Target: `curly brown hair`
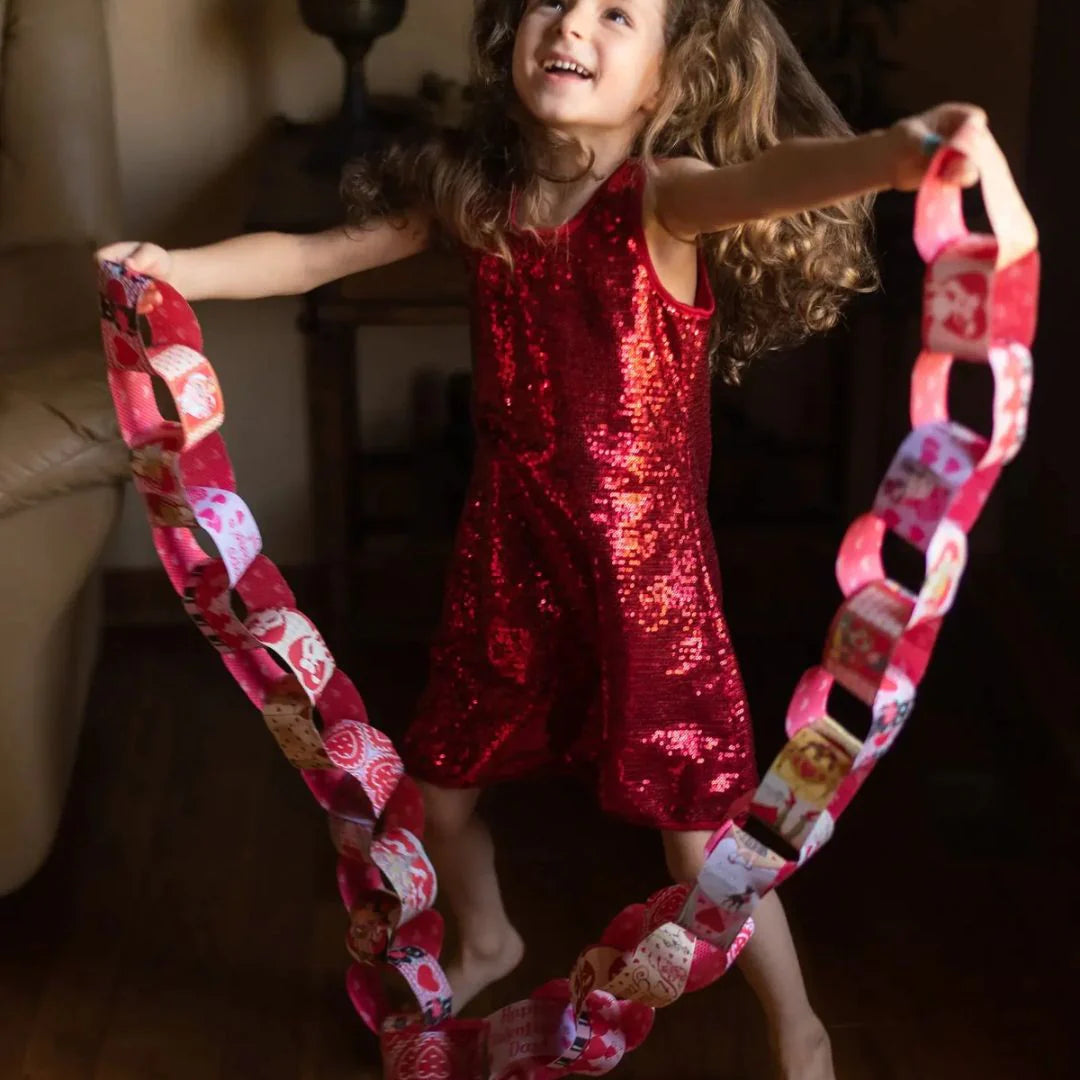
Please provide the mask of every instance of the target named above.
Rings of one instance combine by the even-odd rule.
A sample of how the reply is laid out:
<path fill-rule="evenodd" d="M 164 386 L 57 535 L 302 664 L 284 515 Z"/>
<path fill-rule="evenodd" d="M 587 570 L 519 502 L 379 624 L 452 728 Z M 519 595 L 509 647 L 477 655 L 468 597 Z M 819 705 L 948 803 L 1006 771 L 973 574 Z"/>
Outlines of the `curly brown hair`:
<path fill-rule="evenodd" d="M 361 225 L 411 209 L 424 210 L 452 238 L 470 247 L 509 256 L 510 208 L 516 192 L 526 221 L 540 199 L 540 179 L 558 179 L 545 170 L 553 140 L 521 107 L 512 82 L 512 53 L 524 0 L 476 0 L 472 34 L 471 116 L 462 130 L 434 132 L 400 141 L 374 157 L 353 163 L 346 172 L 342 188 L 354 223 Z M 667 0 L 666 50 L 660 103 L 641 133 L 634 154 L 649 164 L 658 157 L 691 156 L 719 166 L 744 162 L 791 136 L 849 136 L 851 130 L 809 71 L 766 0 Z M 868 244 L 871 199 L 866 198 L 781 219 L 749 222 L 701 239 L 717 307 L 710 353 L 714 369 L 734 383 L 755 354 L 797 343 L 812 333 L 833 328 L 850 294 L 875 287 L 878 278 Z"/>

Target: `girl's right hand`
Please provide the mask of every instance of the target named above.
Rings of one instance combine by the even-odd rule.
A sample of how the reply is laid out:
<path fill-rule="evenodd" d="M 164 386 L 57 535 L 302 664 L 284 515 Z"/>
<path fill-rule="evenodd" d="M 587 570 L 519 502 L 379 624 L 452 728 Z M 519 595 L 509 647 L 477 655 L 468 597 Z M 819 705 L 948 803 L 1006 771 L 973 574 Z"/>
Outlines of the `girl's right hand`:
<path fill-rule="evenodd" d="M 156 244 L 140 242 L 118 242 L 99 249 L 96 253 L 95 257 L 99 263 L 108 261 L 122 264 L 129 270 L 149 276 L 161 281 L 168 282 L 173 268 L 173 258 L 170 252 Z"/>

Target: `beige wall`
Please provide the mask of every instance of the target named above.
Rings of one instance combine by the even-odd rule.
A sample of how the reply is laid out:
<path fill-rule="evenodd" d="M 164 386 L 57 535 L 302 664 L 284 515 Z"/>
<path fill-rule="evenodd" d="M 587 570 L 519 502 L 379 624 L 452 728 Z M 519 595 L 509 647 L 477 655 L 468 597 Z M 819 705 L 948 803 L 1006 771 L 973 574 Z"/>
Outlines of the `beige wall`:
<path fill-rule="evenodd" d="M 127 233 L 175 244 L 194 243 L 237 231 L 249 194 L 251 156 L 267 120 L 277 113 L 311 119 L 335 105 L 341 76 L 332 46 L 302 28 L 294 0 L 109 0 Z M 269 553 L 283 563 L 301 561 L 310 550 L 300 344 L 294 326 L 297 305 L 289 300 L 199 306 L 209 351 L 222 379 L 229 407 L 226 433 L 244 493 L 265 531 Z M 896 51 L 906 65 L 893 82 L 898 100 L 913 110 L 943 99 L 967 98 L 984 104 L 1017 170 L 1022 171 L 1035 0 L 911 0 Z M 360 345 L 368 359 L 362 396 L 364 428 L 378 444 L 393 444 L 405 436 L 410 378 L 418 367 L 463 367 L 467 362 L 466 341 L 460 331 L 423 330 L 403 339 L 384 330 L 364 334 Z M 374 88 L 409 91 L 425 68 L 461 78 L 465 67 L 464 37 L 471 0 L 410 0 L 405 25 L 377 45 L 368 66 Z M 139 506 L 132 498 L 109 556 L 111 566 L 153 565 L 154 557 Z M 393 366 L 380 366 L 393 351 Z"/>
<path fill-rule="evenodd" d="M 127 235 L 179 246 L 232 234 L 240 228 L 250 190 L 252 160 L 266 122 L 277 113 L 302 120 L 321 116 L 336 107 L 341 83 L 340 64 L 331 45 L 302 27 L 295 0 L 108 0 Z M 243 304 L 207 303 L 197 306 L 210 357 L 222 378 L 228 411 L 225 433 L 244 494 L 261 524 L 271 556 L 283 563 L 302 561 L 309 551 L 305 437 L 300 340 L 295 329 L 297 302 L 274 300 Z M 424 69 L 462 78 L 466 66 L 464 41 L 471 0 L 412 0 L 400 31 L 376 44 L 368 68 L 375 89 L 409 92 Z M 467 364 L 467 342 L 461 330 L 427 330 L 394 339 L 394 366 L 380 375 L 379 360 L 390 354 L 387 331 L 365 333 L 360 345 L 369 360 L 362 389 L 365 427 L 373 440 L 386 446 L 403 438 L 411 375 L 420 367 L 460 367 Z M 110 566 L 150 566 L 156 561 L 138 500 L 131 498 L 107 558 Z"/>

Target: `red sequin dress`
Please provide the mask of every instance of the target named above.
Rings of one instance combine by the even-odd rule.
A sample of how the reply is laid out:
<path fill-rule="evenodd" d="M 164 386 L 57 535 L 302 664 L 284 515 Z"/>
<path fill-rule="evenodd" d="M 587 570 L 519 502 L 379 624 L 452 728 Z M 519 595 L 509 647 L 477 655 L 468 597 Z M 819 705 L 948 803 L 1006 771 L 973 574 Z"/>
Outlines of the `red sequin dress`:
<path fill-rule="evenodd" d="M 433 647 L 431 679 L 406 740 L 405 763 L 413 775 L 444 787 L 482 787 L 554 766 L 595 765 L 603 809 L 623 819 L 664 829 L 715 828 L 725 821 L 734 800 L 754 787 L 756 779 L 747 703 L 721 607 L 719 571 L 706 506 L 710 452 L 708 338 L 713 302 L 704 273 L 695 306 L 677 302 L 660 284 L 648 254 L 642 219 L 644 176 L 639 165 L 629 161 L 612 176 L 573 221 L 543 238 L 513 236 L 513 268 L 491 254 L 473 259 L 475 465 L 449 578 L 442 626 Z"/>

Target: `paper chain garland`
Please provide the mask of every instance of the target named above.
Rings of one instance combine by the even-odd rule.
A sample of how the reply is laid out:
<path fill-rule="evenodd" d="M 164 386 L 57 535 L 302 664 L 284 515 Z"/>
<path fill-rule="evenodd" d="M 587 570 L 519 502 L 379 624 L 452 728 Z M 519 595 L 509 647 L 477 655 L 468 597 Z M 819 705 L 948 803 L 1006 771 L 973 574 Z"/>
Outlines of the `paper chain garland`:
<path fill-rule="evenodd" d="M 434 870 L 424 851 L 422 800 L 387 738 L 368 723 L 364 703 L 262 548 L 258 526 L 239 494 L 222 437 L 223 399 L 193 313 L 174 289 L 109 263 L 102 270 L 102 326 L 110 387 L 161 560 L 184 606 L 253 703 L 329 818 L 342 899 L 349 913 L 347 989 L 358 1013 L 381 1038 L 387 1080 L 477 1080 L 607 1074 L 648 1035 L 655 1010 L 723 976 L 751 936 L 755 905 L 829 841 L 837 819 L 902 730 L 966 563 L 967 535 L 1000 473 L 1024 440 L 1032 379 L 1031 343 L 1034 333 L 1039 267 L 1036 232 L 998 148 L 986 130 L 969 126 L 936 155 L 917 201 L 915 237 L 927 268 L 922 352 L 912 379 L 911 431 L 886 474 L 871 512 L 855 521 L 842 544 L 836 570 L 844 600 L 829 633 L 822 663 L 801 678 L 786 717 L 788 742 L 752 798 L 744 827 L 728 822 L 714 837 L 696 885 L 671 887 L 619 914 L 597 944 L 583 951 L 569 979 L 556 981 L 483 1021 L 452 1021 L 450 988 L 439 962 L 443 935 Z M 992 434 L 985 439 L 948 418 L 948 379 L 954 358 L 990 364 L 995 382 Z M 977 162 L 996 237 L 968 234 L 958 191 L 940 179 L 948 162 L 960 153 Z M 926 554 L 926 580 L 917 595 L 885 577 L 881 549 L 888 530 Z M 871 708 L 869 735 L 861 741 L 827 715 L 835 683 Z M 393 1013 L 383 975 L 398 975 L 415 999 L 416 1011 Z M 180 420 L 164 420 L 154 402 L 153 376 L 167 386 Z M 207 555 L 192 531 L 197 525 L 213 540 L 218 556 Z"/>

